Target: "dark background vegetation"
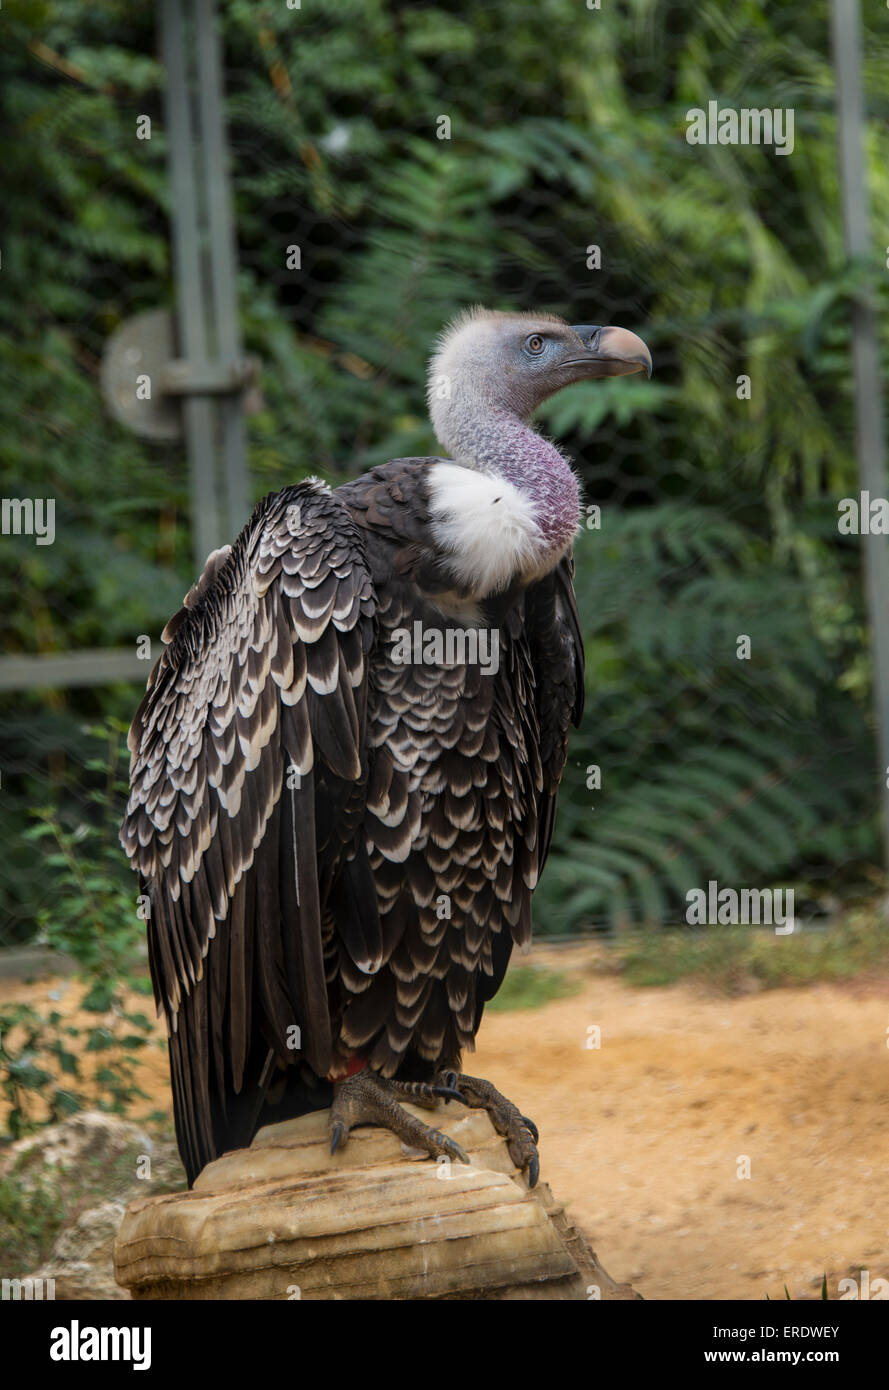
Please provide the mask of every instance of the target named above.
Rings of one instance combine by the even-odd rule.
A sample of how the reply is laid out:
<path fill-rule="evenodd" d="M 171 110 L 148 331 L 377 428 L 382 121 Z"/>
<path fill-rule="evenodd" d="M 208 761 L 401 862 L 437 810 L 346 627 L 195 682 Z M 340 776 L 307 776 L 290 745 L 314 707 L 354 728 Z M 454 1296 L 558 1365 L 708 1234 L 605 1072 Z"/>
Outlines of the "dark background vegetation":
<path fill-rule="evenodd" d="M 541 424 L 573 454 L 603 525 L 577 539 L 577 586 L 588 656 L 587 712 L 566 770 L 553 854 L 535 904 L 539 934 L 682 921 L 687 889 L 708 883 L 795 887 L 799 906 L 817 915 L 879 882 L 878 774 L 856 541 L 837 536 L 837 499 L 856 491 L 847 296 L 864 278 L 885 285 L 882 254 L 868 267 L 848 267 L 842 245 L 827 5 L 641 1 L 589 11 L 577 0 L 454 0 L 445 7 L 380 0 L 313 0 L 294 12 L 280 0 L 220 0 L 245 344 L 263 360 L 263 408 L 248 420 L 253 496 L 320 472 L 334 484 L 382 459 L 436 451 L 424 408 L 424 366 L 437 331 L 463 305 L 546 308 L 580 322 L 618 322 L 641 333 L 654 353 L 655 377 L 577 386 L 540 411 Z M 186 460 L 181 448 L 146 444 L 109 419 L 97 382 L 105 339 L 131 313 L 174 303 L 168 231 L 169 195 L 154 7 L 115 0 L 6 0 L 0 18 L 0 101 L 7 133 L 0 289 L 0 452 L 3 496 L 55 496 L 57 541 L 45 548 L 24 537 L 0 538 L 0 610 L 6 654 L 126 644 L 159 631 L 192 579 Z M 3 697 L 0 757 L 0 944 L 42 939 L 69 949 L 107 984 L 142 950 L 133 881 L 117 847 L 121 731 L 140 697 L 135 685 Z M 713 98 L 723 105 L 794 108 L 796 150 L 687 145 L 685 112 Z M 889 226 L 889 177 L 875 150 L 889 110 L 889 47 L 884 14 L 865 15 L 874 227 Z M 152 116 L 151 141 L 136 139 L 137 117 Z M 302 270 L 285 268 L 290 244 L 302 247 Z M 750 374 L 753 398 L 738 400 L 736 377 Z M 736 659 L 740 633 L 751 637 L 752 660 Z M 450 116 L 452 140 L 436 139 L 438 116 Z M 587 269 L 589 245 L 601 246 L 602 269 Z M 590 765 L 601 767 L 601 790 L 587 788 Z"/>

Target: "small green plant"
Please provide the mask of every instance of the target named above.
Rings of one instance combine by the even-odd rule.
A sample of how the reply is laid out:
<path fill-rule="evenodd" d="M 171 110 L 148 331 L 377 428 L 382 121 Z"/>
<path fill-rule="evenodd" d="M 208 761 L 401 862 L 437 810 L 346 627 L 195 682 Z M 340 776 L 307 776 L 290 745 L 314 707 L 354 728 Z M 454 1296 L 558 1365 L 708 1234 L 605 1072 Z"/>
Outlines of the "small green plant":
<path fill-rule="evenodd" d="M 15 1174 L 0 1178 L 0 1257 L 3 1261 L 3 1268 L 34 1269 L 46 1258 L 63 1223 L 66 1205 L 58 1188 L 48 1186 L 41 1181 L 24 1186 Z"/>
<path fill-rule="evenodd" d="M 54 1010 L 46 1017 L 28 1004 L 17 1004 L 0 1011 L 0 1063 L 2 1070 L 0 1089 L 7 1104 L 7 1128 L 12 1138 L 17 1139 L 33 1127 L 32 1118 L 35 1098 L 40 1096 L 48 1122 L 54 1122 L 80 1109 L 80 1100 L 73 1091 L 54 1083 L 54 1072 L 45 1065 L 54 1059 L 62 1076 L 80 1077 L 79 1058 L 66 1046 L 65 1039 L 75 1037 L 80 1031 L 72 1026 L 61 1027 L 61 1016 Z"/>
<path fill-rule="evenodd" d="M 135 895 L 117 838 L 124 784 L 121 774 L 123 724 L 112 721 L 89 732 L 104 743 L 104 756 L 90 759 L 86 770 L 102 779 L 85 794 L 96 814 L 81 814 L 73 824 L 55 806 L 44 806 L 31 812 L 39 823 L 24 833 L 28 839 L 48 848 L 43 863 L 53 882 L 52 904 L 37 913 L 38 940 L 76 961 L 78 977 L 87 987 L 79 1008 L 96 1017 L 89 1028 L 65 1021 L 57 1008 L 45 1012 L 28 1003 L 0 1009 L 0 1088 L 8 1106 L 7 1129 L 17 1139 L 43 1121 L 55 1121 L 81 1108 L 87 1092 L 93 1106 L 123 1115 L 136 1098 L 146 1098 L 135 1082 L 137 1054 L 147 1043 L 153 1027 L 149 1017 L 126 1007 L 127 992 L 150 993 L 146 976 L 144 928 L 135 911 Z M 93 1053 L 100 1065 L 87 1068 Z"/>
<path fill-rule="evenodd" d="M 821 1301 L 828 1301 L 827 1277 L 825 1271 L 823 1277 L 820 1294 Z M 786 1283 L 784 1285 L 785 1301 L 792 1301 Z M 770 1296 L 767 1292 L 766 1297 L 766 1301 L 772 1301 Z"/>
<path fill-rule="evenodd" d="M 486 1008 L 495 1011 L 507 1011 L 519 1009 L 533 1009 L 541 1007 L 553 1000 L 574 995 L 582 986 L 582 982 L 567 977 L 563 973 L 542 968 L 526 966 L 514 968 L 508 972 L 502 985 L 495 998 L 487 1004 Z"/>
<path fill-rule="evenodd" d="M 619 972 L 628 984 L 635 986 L 665 986 L 684 979 L 695 980 L 713 993 L 734 995 L 754 990 L 808 985 L 817 982 L 851 978 L 870 970 L 885 972 L 889 963 L 889 927 L 878 909 L 861 906 L 821 929 L 799 929 L 786 936 L 777 936 L 771 930 L 726 926 L 699 930 L 688 929 L 644 931 L 616 948 Z"/>

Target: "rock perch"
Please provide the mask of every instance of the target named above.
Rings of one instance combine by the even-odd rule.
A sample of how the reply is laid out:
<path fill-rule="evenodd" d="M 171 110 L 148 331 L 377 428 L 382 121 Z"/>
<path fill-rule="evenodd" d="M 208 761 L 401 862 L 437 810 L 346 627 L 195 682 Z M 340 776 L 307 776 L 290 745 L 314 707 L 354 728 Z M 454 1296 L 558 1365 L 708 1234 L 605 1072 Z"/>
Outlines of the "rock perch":
<path fill-rule="evenodd" d="M 572 1225 L 544 1182 L 531 1192 L 484 1110 L 462 1111 L 450 1105 L 441 1127 L 463 1147 L 471 1163 L 413 1158 L 386 1129 L 361 1127 L 343 1151 L 330 1155 L 326 1113 L 315 1112 L 260 1130 L 249 1148 L 229 1153 L 206 1166 L 191 1191 L 142 1198 L 130 1204 L 115 1245 L 115 1275 L 135 1299 L 376 1299 L 631 1299 L 639 1296 L 607 1275 L 583 1235 Z"/>

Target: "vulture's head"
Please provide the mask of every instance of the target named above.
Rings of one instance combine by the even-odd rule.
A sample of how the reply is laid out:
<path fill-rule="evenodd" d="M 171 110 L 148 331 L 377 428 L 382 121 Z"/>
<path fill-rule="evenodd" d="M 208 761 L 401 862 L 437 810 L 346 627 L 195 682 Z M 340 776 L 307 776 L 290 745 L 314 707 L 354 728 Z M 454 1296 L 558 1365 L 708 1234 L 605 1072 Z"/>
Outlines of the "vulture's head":
<path fill-rule="evenodd" d="M 444 446 L 457 452 L 469 431 L 493 411 L 525 419 L 546 399 L 570 384 L 589 379 L 641 372 L 651 375 L 652 358 L 643 340 L 628 330 L 614 326 L 574 325 L 547 313 L 503 313 L 477 308 L 462 314 L 444 331 L 430 365 L 428 385 L 430 416 L 438 438 Z"/>

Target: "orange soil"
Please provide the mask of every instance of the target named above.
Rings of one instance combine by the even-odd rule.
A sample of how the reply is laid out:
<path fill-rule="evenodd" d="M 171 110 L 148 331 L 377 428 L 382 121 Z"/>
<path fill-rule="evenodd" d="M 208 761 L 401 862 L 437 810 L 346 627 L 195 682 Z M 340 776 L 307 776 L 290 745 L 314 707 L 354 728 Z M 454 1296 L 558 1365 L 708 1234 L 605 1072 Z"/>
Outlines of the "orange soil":
<path fill-rule="evenodd" d="M 589 973 L 598 948 L 535 948 L 530 961 L 579 974 L 582 992 L 537 1010 L 487 1014 L 466 1070 L 490 1079 L 540 1126 L 542 1174 L 590 1238 L 610 1275 L 632 1283 L 647 1299 L 782 1298 L 785 1282 L 793 1298 L 816 1298 L 824 1271 L 834 1298 L 836 1278 L 864 1265 L 874 1277 L 889 1278 L 889 1191 L 884 1174 L 889 1135 L 889 1059 L 885 987 L 824 985 L 723 999 L 706 996 L 690 984 L 638 991 L 607 975 Z M 28 985 L 2 980 L 0 1005 L 13 999 L 47 1003 L 50 989 L 63 991 L 57 1007 L 64 1015 L 77 1012 L 78 986 L 59 980 Z M 152 1046 L 141 1058 L 139 1083 L 152 1099 L 142 1112 L 170 1107 L 165 1054 Z M 588 1026 L 601 1028 L 601 1048 L 587 1049 Z M 750 1179 L 737 1177 L 742 1156 L 749 1158 Z M 151 1015 L 150 1000 L 137 1005 Z"/>

